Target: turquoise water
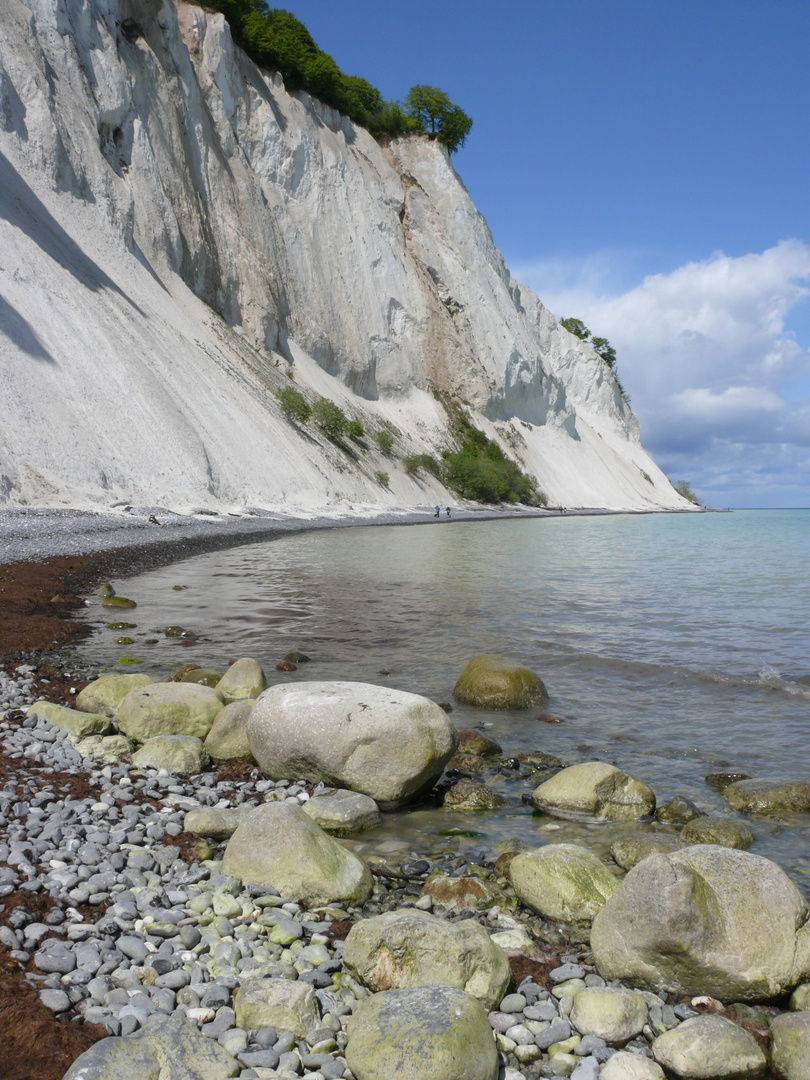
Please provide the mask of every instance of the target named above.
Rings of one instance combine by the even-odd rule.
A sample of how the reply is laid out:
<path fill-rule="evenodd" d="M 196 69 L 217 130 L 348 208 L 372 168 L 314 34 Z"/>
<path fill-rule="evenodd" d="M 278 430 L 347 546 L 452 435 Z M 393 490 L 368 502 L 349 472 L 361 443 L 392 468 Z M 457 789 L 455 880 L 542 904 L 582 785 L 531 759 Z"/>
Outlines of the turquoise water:
<path fill-rule="evenodd" d="M 510 754 L 541 748 L 565 761 L 609 760 L 651 784 L 660 802 L 684 793 L 707 812 L 731 812 L 721 796 L 704 782 L 706 772 L 734 769 L 760 775 L 809 777 L 807 742 L 810 726 L 810 510 L 786 510 L 720 514 L 577 517 L 352 529 L 310 533 L 194 558 L 135 578 L 118 590 L 136 599 L 134 645 L 120 648 L 104 625 L 110 616 L 98 606 L 87 614 L 101 628 L 84 650 L 96 662 L 112 666 L 122 651 L 146 661 L 141 669 L 161 675 L 172 665 L 191 662 L 222 668 L 231 660 L 246 654 L 261 659 L 270 680 L 349 679 L 386 684 L 449 703 L 454 682 L 467 659 L 479 652 L 500 652 L 521 661 L 542 676 L 552 696 L 547 710 L 563 721 L 554 725 L 538 722 L 536 713 L 489 713 L 454 704 L 452 720 L 459 727 L 480 726 Z M 604 852 L 619 827 L 574 825 L 534 815 L 520 800 L 533 789 L 527 782 L 501 775 L 494 782 L 510 799 L 504 811 L 482 815 L 451 815 L 432 806 L 393 816 L 360 846 L 365 850 L 436 847 L 439 830 L 457 826 L 483 834 L 453 844 L 492 851 L 513 836 L 535 843 L 574 838 Z M 810 870 L 810 815 L 799 815 L 788 821 L 754 820 L 755 850 L 777 860 L 803 885 Z M 302 648 L 313 660 L 291 675 L 275 672 L 275 665 L 290 648 Z M 173 623 L 192 628 L 202 639 L 188 648 L 162 638 L 162 628 Z M 154 647 L 141 644 L 149 636 L 161 638 Z"/>

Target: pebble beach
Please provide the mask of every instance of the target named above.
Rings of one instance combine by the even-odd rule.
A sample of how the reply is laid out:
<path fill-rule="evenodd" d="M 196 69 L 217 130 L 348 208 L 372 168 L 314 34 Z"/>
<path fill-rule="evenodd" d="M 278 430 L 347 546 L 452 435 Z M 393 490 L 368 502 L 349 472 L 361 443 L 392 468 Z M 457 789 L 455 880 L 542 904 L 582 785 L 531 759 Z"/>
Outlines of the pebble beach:
<path fill-rule="evenodd" d="M 138 765 L 129 754 L 104 760 L 102 741 L 121 737 L 115 717 L 107 734 L 76 736 L 31 705 L 44 698 L 68 707 L 99 674 L 65 648 L 16 650 L 0 676 L 0 934 L 4 971 L 12 972 L 64 1046 L 43 1077 L 135 1076 L 146 1058 L 170 1062 L 168 1074 L 281 1078 L 420 1076 L 418 1062 L 440 1052 L 429 1018 L 471 1003 L 463 1044 L 478 1049 L 457 1075 L 514 1080 L 554 1077 L 770 1076 L 778 1020 L 804 1017 L 805 986 L 758 1001 L 728 1001 L 708 979 L 704 992 L 656 990 L 601 973 L 591 948 L 590 919 L 554 918 L 518 896 L 508 868 L 515 851 L 502 860 L 444 849 L 412 851 L 397 859 L 366 858 L 372 881 L 367 895 L 357 900 L 317 902 L 225 872 L 222 865 L 233 830 L 221 826 L 269 806 L 295 815 L 332 792 L 329 785 L 295 777 L 273 780 L 248 761 L 214 762 L 191 774 Z M 508 976 L 476 992 L 380 980 L 361 965 L 353 928 L 382 919 L 403 918 L 403 935 L 422 919 L 440 923 L 459 933 L 483 933 L 506 958 Z M 365 1030 L 392 994 L 404 1019 L 398 1043 L 371 1049 Z M 478 780 L 460 761 L 436 781 L 443 796 Z M 27 1076 L 23 1047 L 8 1076 Z M 415 1072 L 401 1070 L 403 1047 L 410 1048 Z M 723 1046 L 722 1059 L 701 1072 L 714 1047 Z M 262 1008 L 249 1004 L 258 984 L 262 987 Z M 608 871 L 617 882 L 625 870 L 613 865 Z M 357 842 L 349 836 L 340 842 L 350 852 Z M 554 777 L 552 766 L 539 779 Z"/>

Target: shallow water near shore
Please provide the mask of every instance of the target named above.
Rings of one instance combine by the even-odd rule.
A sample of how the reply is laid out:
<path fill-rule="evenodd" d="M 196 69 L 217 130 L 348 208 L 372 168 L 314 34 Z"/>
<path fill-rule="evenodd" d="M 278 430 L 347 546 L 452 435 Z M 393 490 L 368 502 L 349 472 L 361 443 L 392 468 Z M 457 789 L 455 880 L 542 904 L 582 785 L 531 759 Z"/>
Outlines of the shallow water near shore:
<path fill-rule="evenodd" d="M 348 679 L 388 685 L 450 703 L 453 684 L 467 659 L 479 652 L 498 652 L 517 659 L 542 676 L 552 696 L 546 711 L 563 723 L 539 722 L 540 711 L 496 713 L 454 704 L 451 718 L 457 727 L 479 727 L 502 745 L 506 757 L 535 749 L 555 754 L 566 764 L 595 759 L 612 761 L 652 785 L 660 804 L 683 793 L 707 813 L 735 813 L 703 777 L 717 771 L 807 778 L 810 710 L 810 510 L 721 514 L 582 517 L 346 529 L 283 537 L 277 541 L 208 554 L 113 584 L 139 606 L 120 615 L 93 602 L 86 616 L 99 631 L 79 650 L 85 659 L 110 669 L 144 671 L 158 677 L 189 661 L 223 671 L 231 660 L 250 654 L 262 661 L 269 681 Z M 533 845 L 571 839 L 604 854 L 623 826 L 576 824 L 537 815 L 520 800 L 538 783 L 507 772 L 489 780 L 509 800 L 503 810 L 478 814 L 451 813 L 429 804 L 385 817 L 384 825 L 354 843 L 361 852 L 398 859 L 415 850 L 495 854 L 516 838 Z M 810 814 L 786 819 L 751 819 L 755 852 L 778 861 L 805 892 L 810 893 Z M 275 664 L 293 647 L 313 658 L 292 674 L 275 672 Z M 162 633 L 171 624 L 192 629 L 200 640 L 184 645 Z M 134 629 L 113 631 L 105 623 L 118 619 L 136 624 Z M 122 654 L 143 660 L 137 668 L 116 665 Z M 134 638 L 130 646 L 113 643 L 122 633 Z M 474 835 L 443 835 L 449 828 Z"/>

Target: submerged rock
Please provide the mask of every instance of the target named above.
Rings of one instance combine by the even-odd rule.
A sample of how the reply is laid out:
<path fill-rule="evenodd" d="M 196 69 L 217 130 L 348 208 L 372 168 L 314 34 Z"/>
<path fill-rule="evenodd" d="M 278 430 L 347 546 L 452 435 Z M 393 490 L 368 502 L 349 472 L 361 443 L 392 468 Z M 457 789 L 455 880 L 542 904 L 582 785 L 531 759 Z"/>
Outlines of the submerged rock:
<path fill-rule="evenodd" d="M 810 973 L 810 929 L 805 924 L 810 912 L 802 895 L 779 866 L 757 855 L 711 845 L 701 845 L 648 857 L 630 871 L 595 918 L 591 933 L 591 946 L 598 972 L 606 979 L 619 979 L 647 989 L 687 994 L 707 993 L 724 1001 L 765 1001 L 785 994 Z"/>
<path fill-rule="evenodd" d="M 535 807 L 552 816 L 567 817 L 581 816 L 609 820 L 623 820 L 637 818 L 654 813 L 656 796 L 648 785 L 608 763 L 594 761 L 578 764 L 564 769 L 539 786 L 531 797 Z"/>
<path fill-rule="evenodd" d="M 694 819 L 684 827 L 681 834 L 683 841 L 688 844 L 715 844 L 729 848 L 746 849 L 754 842 L 754 835 L 745 823 L 734 819 L 720 816 L 706 816 Z"/>
<path fill-rule="evenodd" d="M 559 844 L 519 853 L 512 861 L 509 870 L 510 879 L 517 895 L 522 902 L 546 917 L 570 922 L 592 920 L 618 886 L 618 881 L 593 853 L 577 845 Z"/>
<path fill-rule="evenodd" d="M 541 679 L 531 671 L 508 659 L 493 655 L 480 655 L 469 661 L 463 670 L 453 690 L 453 696 L 458 700 L 471 705 L 493 709 L 525 709 L 548 702 L 548 693 Z"/>
<path fill-rule="evenodd" d="M 222 865 L 222 871 L 251 884 L 272 886 L 284 897 L 297 899 L 314 906 L 340 902 L 359 905 L 367 900 L 372 888 L 371 873 L 365 864 L 324 831 L 296 805 L 286 802 L 265 804 L 246 814 L 229 840 Z"/>
<path fill-rule="evenodd" d="M 449 986 L 463 990 L 480 1001 L 487 1010 L 492 1010 L 505 994 L 511 978 L 508 960 L 504 951 L 492 942 L 488 933 L 479 923 L 471 919 L 453 923 L 421 911 L 412 909 L 391 912 L 355 923 L 346 940 L 343 955 L 344 962 L 366 986 L 375 991 L 418 986 Z"/>
<path fill-rule="evenodd" d="M 496 1047 L 486 1013 L 480 1003 L 463 991 L 450 987 L 431 986 L 387 991 L 376 994 L 362 1001 L 348 1024 L 346 1056 L 349 1067 L 358 1080 L 497 1080 L 499 1071 Z"/>
<path fill-rule="evenodd" d="M 279 684 L 264 692 L 254 706 L 247 726 L 251 749 L 264 773 L 274 779 L 304 779 L 358 791 L 370 796 L 383 810 L 392 809 L 416 797 L 435 783 L 456 749 L 458 737 L 446 714 L 427 698 L 379 686 L 352 682 L 312 682 L 297 684 Z"/>
<path fill-rule="evenodd" d="M 464 729 L 458 732 L 459 740 L 459 754 L 469 754 L 484 757 L 492 757 L 502 754 L 502 747 L 496 742 L 475 729 Z"/>
<path fill-rule="evenodd" d="M 462 779 L 446 792 L 443 802 L 445 809 L 455 811 L 466 811 L 470 812 L 497 809 L 505 805 L 506 801 L 505 797 L 485 784 L 471 779 Z"/>
<path fill-rule="evenodd" d="M 698 817 L 702 816 L 702 813 L 694 803 L 684 796 L 676 795 L 670 802 L 656 809 L 656 818 L 660 821 L 676 825 L 685 824 Z"/>
<path fill-rule="evenodd" d="M 121 702 L 118 712 L 118 724 L 121 731 L 134 740 L 142 742 L 159 735 L 189 735 L 202 739 L 208 735 L 216 717 L 223 708 L 222 698 L 214 690 L 203 685 L 180 683 L 155 683 L 149 686 L 131 690 Z"/>
<path fill-rule="evenodd" d="M 723 796 L 738 810 L 750 813 L 770 814 L 803 812 L 810 809 L 810 783 L 802 780 L 758 779 L 754 778 L 733 783 L 723 789 Z"/>
<path fill-rule="evenodd" d="M 687 845 L 679 836 L 666 833 L 637 833 L 619 837 L 611 844 L 610 851 L 612 856 L 618 865 L 625 869 L 630 869 L 649 855 L 657 853 L 665 853 L 680 849 Z"/>

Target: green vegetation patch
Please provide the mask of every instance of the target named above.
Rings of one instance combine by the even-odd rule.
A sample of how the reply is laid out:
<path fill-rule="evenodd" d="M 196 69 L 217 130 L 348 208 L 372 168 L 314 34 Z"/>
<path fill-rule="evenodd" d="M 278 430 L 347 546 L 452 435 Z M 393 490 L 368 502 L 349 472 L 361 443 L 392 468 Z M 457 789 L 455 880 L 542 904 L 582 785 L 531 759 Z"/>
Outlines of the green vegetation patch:
<path fill-rule="evenodd" d="M 451 418 L 451 431 L 457 443 L 457 449 L 443 451 L 441 478 L 444 484 L 463 498 L 484 503 L 506 502 L 533 505 L 547 505 L 547 498 L 538 488 L 535 479 L 522 471 L 516 463 L 506 455 L 499 445 L 474 426 L 468 414 L 460 407 L 442 398 Z"/>

